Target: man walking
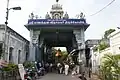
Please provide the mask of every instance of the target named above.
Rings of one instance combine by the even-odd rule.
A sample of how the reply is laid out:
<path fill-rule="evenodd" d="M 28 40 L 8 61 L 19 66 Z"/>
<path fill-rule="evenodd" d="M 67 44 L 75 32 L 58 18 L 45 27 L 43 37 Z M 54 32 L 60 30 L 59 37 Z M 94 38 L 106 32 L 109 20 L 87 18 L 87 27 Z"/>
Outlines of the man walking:
<path fill-rule="evenodd" d="M 68 75 L 69 69 L 69 65 L 67 64 L 65 64 L 65 75 Z"/>
<path fill-rule="evenodd" d="M 61 64 L 59 62 L 57 65 L 58 74 L 60 74 L 60 68 Z"/>

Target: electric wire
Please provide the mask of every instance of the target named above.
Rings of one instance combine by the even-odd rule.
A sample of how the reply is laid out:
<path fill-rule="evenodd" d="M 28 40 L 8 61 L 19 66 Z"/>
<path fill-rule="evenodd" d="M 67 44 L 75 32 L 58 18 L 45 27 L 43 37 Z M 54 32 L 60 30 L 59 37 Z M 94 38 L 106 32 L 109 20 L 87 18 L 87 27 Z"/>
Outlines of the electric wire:
<path fill-rule="evenodd" d="M 93 16 L 99 13 L 112 4 L 115 0 L 113 0 L 104 7 L 98 11 L 90 15 L 91 16 Z"/>

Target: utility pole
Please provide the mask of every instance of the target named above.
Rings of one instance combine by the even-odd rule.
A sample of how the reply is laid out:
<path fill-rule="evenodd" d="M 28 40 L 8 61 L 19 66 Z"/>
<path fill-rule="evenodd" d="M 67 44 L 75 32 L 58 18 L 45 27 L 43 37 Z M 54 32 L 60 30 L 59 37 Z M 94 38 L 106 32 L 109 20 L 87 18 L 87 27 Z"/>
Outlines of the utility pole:
<path fill-rule="evenodd" d="M 2 53 L 2 59 L 4 59 L 5 60 L 5 54 L 6 54 L 6 52 L 8 51 L 8 48 L 7 45 L 9 41 L 6 41 L 6 39 L 8 40 L 6 37 L 8 36 L 6 34 L 7 33 L 7 28 L 8 28 L 8 16 L 9 16 L 9 12 L 11 9 L 13 9 L 13 10 L 21 10 L 21 7 L 12 7 L 12 8 L 9 8 L 9 0 L 7 0 L 7 8 L 6 8 L 6 21 L 5 21 L 5 29 L 4 29 L 5 31 L 4 30 L 3 53 Z M 8 34 L 9 34 L 9 33 Z M 9 35 L 8 35 L 9 36 Z M 7 42 L 7 43 L 6 43 Z"/>
<path fill-rule="evenodd" d="M 9 6 L 9 0 L 7 0 L 7 4 L 6 13 L 6 18 L 5 27 L 4 31 L 5 29 L 4 33 L 4 37 L 3 48 L 2 58 L 5 59 L 6 49 L 6 38 L 7 28 L 8 20 L 9 8 L 8 10 Z"/>

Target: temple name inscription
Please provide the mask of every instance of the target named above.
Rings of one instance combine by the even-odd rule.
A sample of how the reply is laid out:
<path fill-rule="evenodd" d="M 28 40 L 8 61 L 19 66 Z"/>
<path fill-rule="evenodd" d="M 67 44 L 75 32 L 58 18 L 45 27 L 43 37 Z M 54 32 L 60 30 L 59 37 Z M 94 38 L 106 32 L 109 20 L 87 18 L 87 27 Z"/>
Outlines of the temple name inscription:
<path fill-rule="evenodd" d="M 29 19 L 28 22 L 28 24 L 79 24 L 84 23 L 82 24 L 86 23 L 86 20 L 85 19 Z"/>

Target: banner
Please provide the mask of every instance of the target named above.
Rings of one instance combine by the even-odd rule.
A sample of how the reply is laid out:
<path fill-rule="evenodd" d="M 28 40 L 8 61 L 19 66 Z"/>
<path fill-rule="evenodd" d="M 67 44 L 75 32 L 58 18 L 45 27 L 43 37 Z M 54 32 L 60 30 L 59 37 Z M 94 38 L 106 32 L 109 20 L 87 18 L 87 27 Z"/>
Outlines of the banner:
<path fill-rule="evenodd" d="M 28 22 L 28 24 L 77 24 L 86 23 L 86 20 L 84 19 L 29 19 Z"/>

